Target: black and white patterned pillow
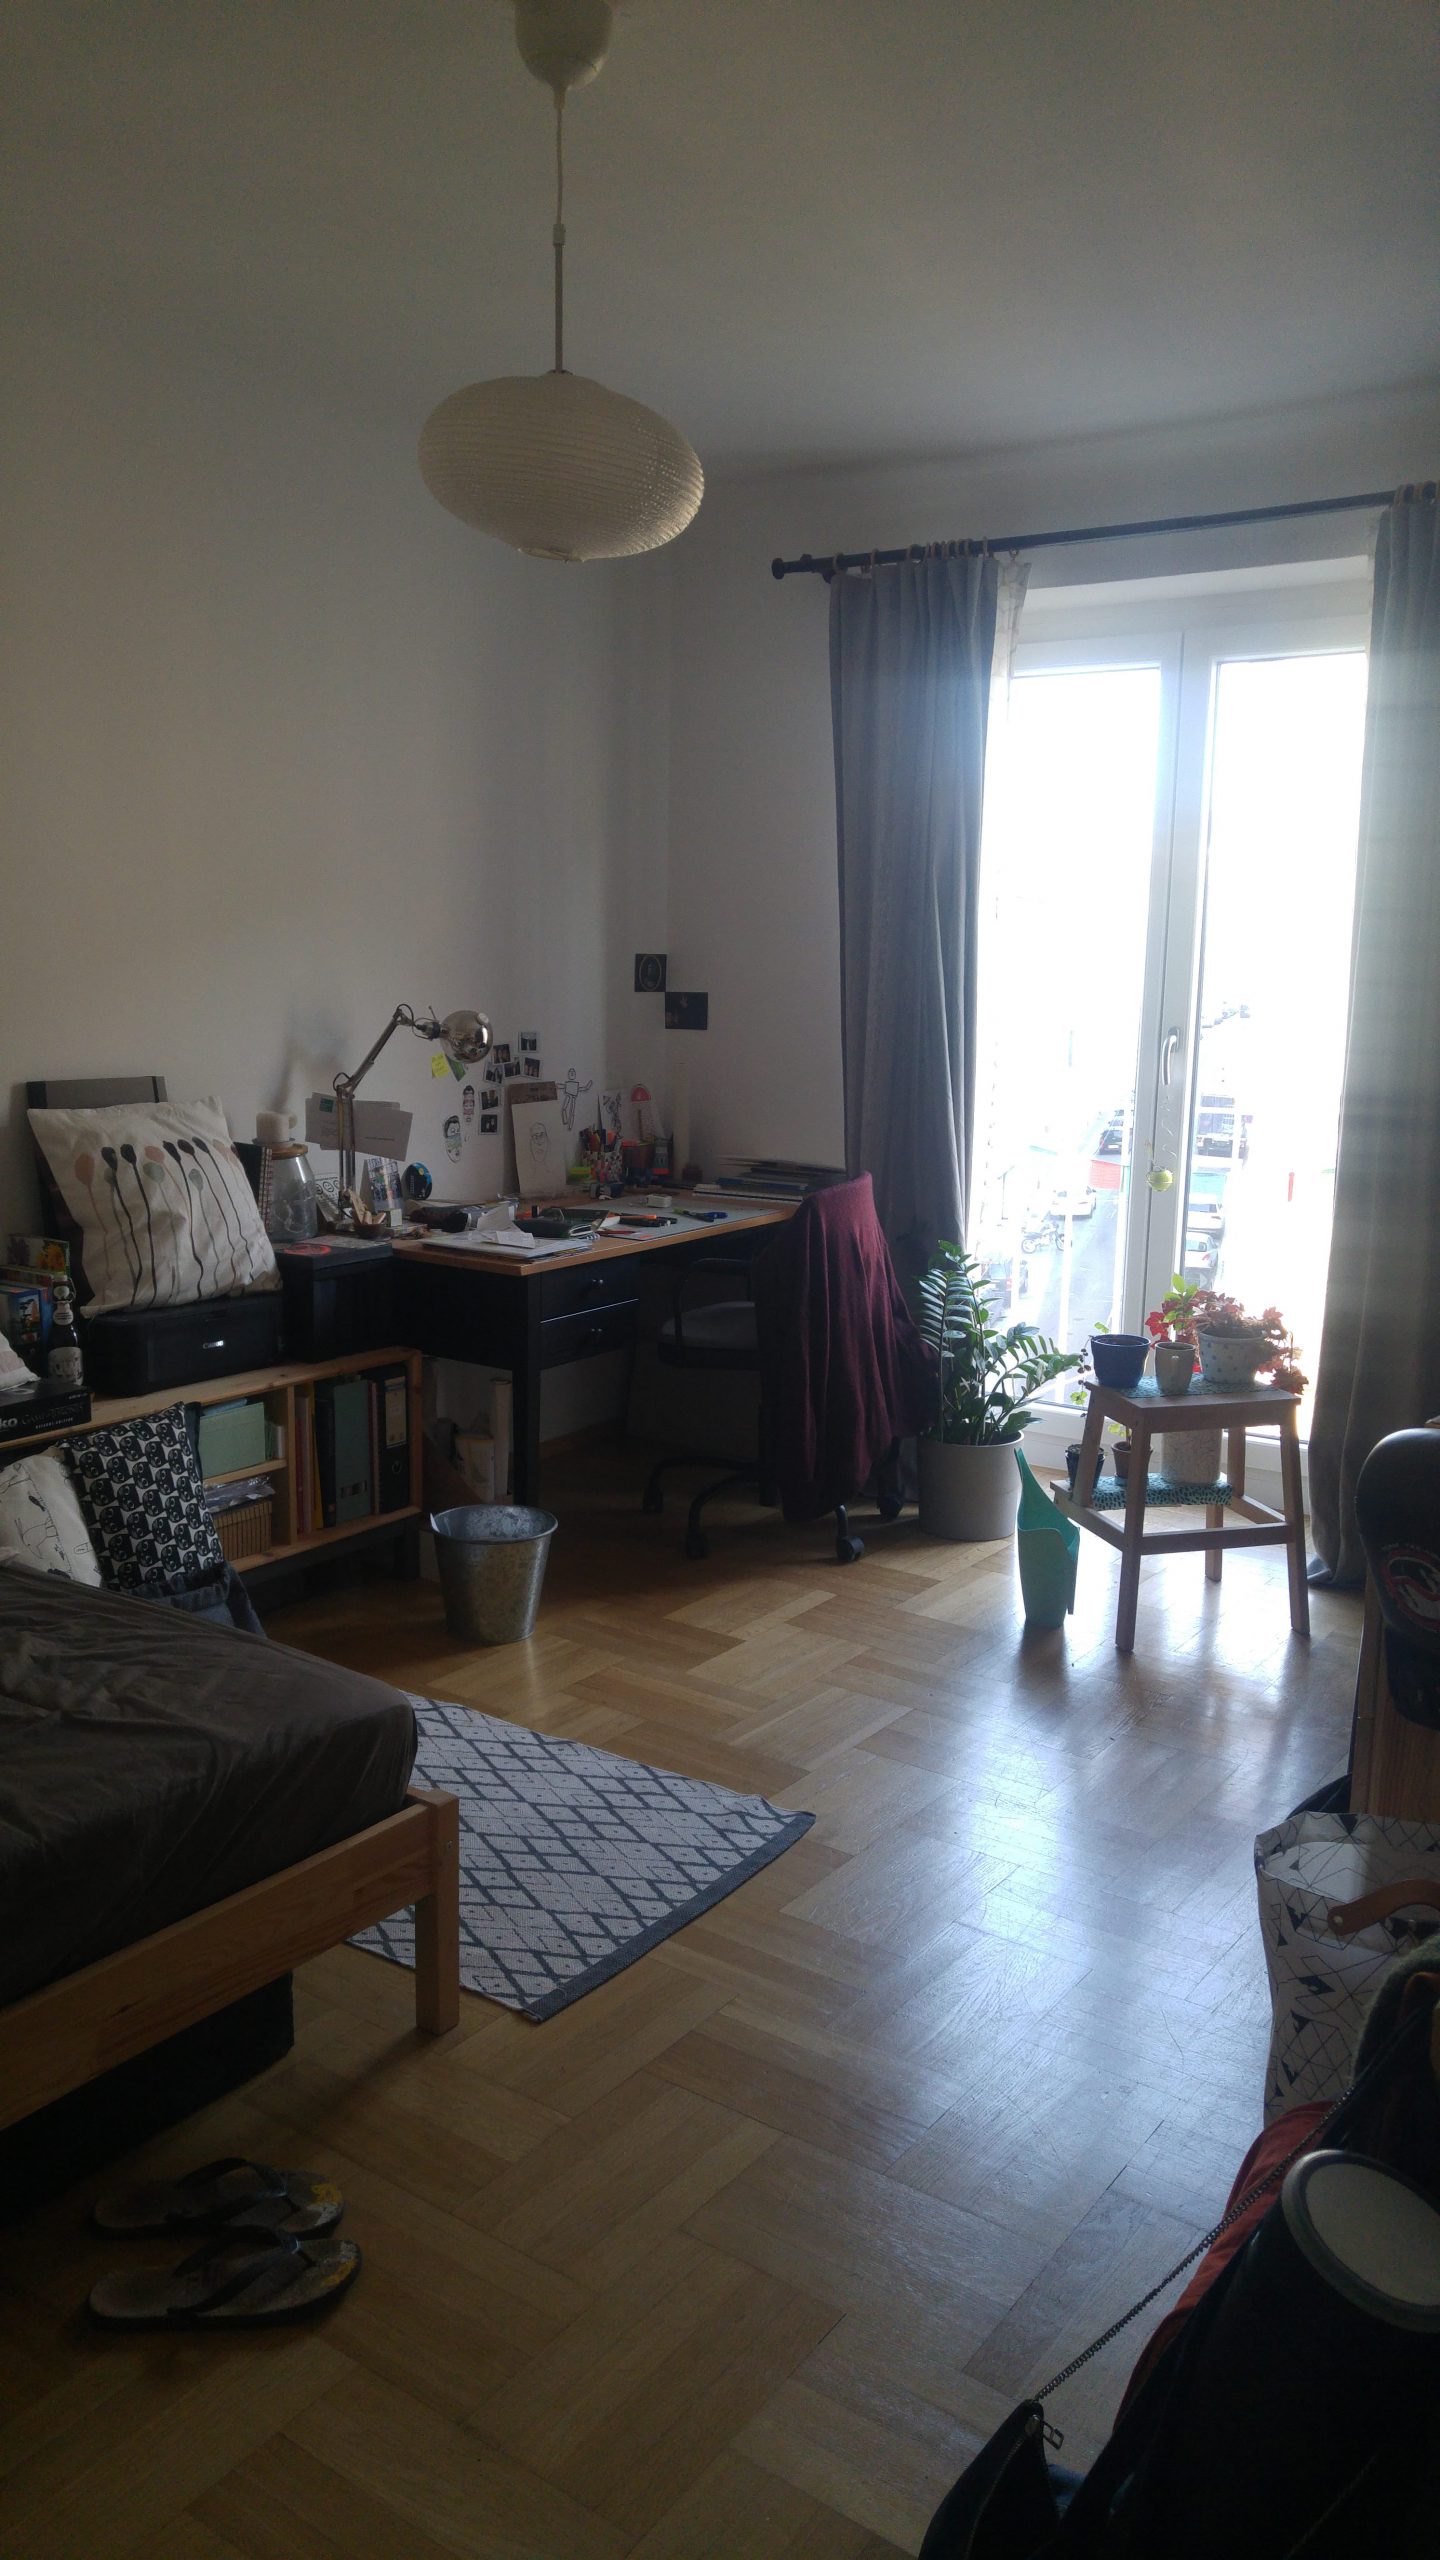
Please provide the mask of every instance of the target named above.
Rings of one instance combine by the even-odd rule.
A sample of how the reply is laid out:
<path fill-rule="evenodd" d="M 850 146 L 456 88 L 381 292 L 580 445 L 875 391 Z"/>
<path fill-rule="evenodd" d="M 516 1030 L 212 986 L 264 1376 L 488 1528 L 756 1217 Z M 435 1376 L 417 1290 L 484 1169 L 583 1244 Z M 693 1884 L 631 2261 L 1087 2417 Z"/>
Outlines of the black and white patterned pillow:
<path fill-rule="evenodd" d="M 63 1450 L 98 1557 L 102 1581 L 114 1590 L 179 1592 L 193 1589 L 223 1569 L 223 1551 L 203 1498 L 203 1483 L 181 1406 L 175 1406 L 65 1443 Z"/>

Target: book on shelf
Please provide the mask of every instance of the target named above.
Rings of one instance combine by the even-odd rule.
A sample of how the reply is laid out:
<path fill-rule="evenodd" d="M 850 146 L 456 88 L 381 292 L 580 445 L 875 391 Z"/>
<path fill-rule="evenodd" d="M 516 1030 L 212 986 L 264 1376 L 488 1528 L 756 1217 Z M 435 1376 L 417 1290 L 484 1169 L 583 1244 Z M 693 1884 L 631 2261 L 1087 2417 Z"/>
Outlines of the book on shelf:
<path fill-rule="evenodd" d="M 72 1427 L 88 1422 L 91 1417 L 91 1397 L 89 1389 L 47 1380 L 20 1383 L 0 1393 L 0 1442 Z"/>
<path fill-rule="evenodd" d="M 372 1480 L 375 1509 L 382 1514 L 406 1507 L 410 1497 L 409 1378 L 404 1365 L 371 1374 L 369 1385 L 372 1413 Z"/>
<path fill-rule="evenodd" d="M 315 1381 L 313 1387 L 297 1389 L 296 1533 L 302 1537 L 406 1508 L 410 1499 L 410 1402 L 408 1369 L 398 1363 L 376 1371 Z"/>

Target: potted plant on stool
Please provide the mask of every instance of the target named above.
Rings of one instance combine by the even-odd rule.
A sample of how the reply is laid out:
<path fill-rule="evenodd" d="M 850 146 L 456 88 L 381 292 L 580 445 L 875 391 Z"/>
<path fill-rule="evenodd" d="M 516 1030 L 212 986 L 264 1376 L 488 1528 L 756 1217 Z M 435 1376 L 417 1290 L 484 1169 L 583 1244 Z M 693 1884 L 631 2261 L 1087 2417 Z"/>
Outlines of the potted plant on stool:
<path fill-rule="evenodd" d="M 1193 1307 L 1201 1291 L 1177 1273 L 1160 1308 L 1149 1313 L 1144 1324 L 1153 1344 L 1156 1383 L 1163 1395 L 1172 1396 L 1188 1393 L 1198 1360 L 1192 1328 Z"/>
<path fill-rule="evenodd" d="M 953 1244 L 940 1244 L 919 1285 L 918 1327 L 937 1358 L 938 1386 L 935 1421 L 919 1442 L 919 1525 L 925 1533 L 954 1541 L 1007 1538 L 1014 1527 L 1020 1487 L 1013 1447 L 1033 1417 L 1026 1407 L 1035 1390 L 1076 1366 L 1078 1359 L 1024 1325 L 1001 1326 L 984 1288 L 984 1265 Z"/>

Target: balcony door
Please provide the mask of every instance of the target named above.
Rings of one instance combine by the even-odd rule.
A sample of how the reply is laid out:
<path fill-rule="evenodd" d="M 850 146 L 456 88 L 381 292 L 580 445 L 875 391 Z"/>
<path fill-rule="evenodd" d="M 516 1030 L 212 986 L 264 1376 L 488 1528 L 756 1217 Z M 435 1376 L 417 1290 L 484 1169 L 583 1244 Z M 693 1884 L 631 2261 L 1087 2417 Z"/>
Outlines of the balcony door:
<path fill-rule="evenodd" d="M 1137 1329 L 1178 1271 L 1289 1317 L 1313 1378 L 1323 1312 L 1345 1033 L 1366 679 L 1367 571 L 1359 563 L 1262 587 L 1249 572 L 1201 589 L 1194 580 L 1075 592 L 1029 606 L 1011 680 L 993 713 L 983 850 L 976 1167 L 970 1238 L 1008 1312 L 1077 1349 L 1097 1324 Z"/>

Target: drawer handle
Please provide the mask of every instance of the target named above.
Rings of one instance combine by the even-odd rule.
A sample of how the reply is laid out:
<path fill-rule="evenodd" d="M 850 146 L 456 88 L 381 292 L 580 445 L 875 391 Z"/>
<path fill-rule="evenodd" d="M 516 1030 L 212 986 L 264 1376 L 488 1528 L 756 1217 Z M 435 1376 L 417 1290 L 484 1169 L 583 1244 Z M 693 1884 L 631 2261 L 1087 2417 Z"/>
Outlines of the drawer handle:
<path fill-rule="evenodd" d="M 606 1338 L 605 1328 L 599 1324 L 588 1327 L 579 1339 L 582 1347 L 605 1342 Z"/>
<path fill-rule="evenodd" d="M 584 1281 L 583 1288 L 584 1294 L 593 1296 L 602 1293 L 606 1284 L 603 1274 L 596 1273 L 591 1275 Z"/>

